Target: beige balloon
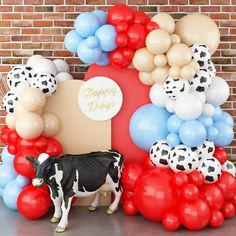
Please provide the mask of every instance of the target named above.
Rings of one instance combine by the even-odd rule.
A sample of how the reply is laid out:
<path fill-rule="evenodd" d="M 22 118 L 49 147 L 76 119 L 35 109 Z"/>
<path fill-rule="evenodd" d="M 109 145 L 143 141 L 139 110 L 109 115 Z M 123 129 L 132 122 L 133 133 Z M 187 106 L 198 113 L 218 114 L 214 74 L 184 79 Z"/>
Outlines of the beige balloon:
<path fill-rule="evenodd" d="M 5 119 L 7 127 L 10 129 L 15 130 L 16 122 L 16 115 L 13 113 L 8 113 L 6 116 L 6 121 Z"/>
<path fill-rule="evenodd" d="M 152 17 L 151 21 L 153 21 L 157 23 L 160 29 L 164 29 L 165 30 L 170 34 L 172 34 L 174 32 L 175 28 L 175 23 L 173 17 L 171 15 L 164 13 L 159 13 Z"/>
<path fill-rule="evenodd" d="M 192 56 L 192 54 L 190 48 L 184 44 L 180 43 L 176 43 L 175 45 L 174 43 L 168 51 L 166 55 L 167 56 L 168 64 L 171 66 L 177 66 L 182 67 L 190 63 Z"/>
<path fill-rule="evenodd" d="M 154 82 L 151 77 L 151 73 L 147 72 L 139 72 L 139 78 L 141 82 L 145 85 L 150 85 L 150 86 L 154 84 Z"/>
<path fill-rule="evenodd" d="M 25 88 L 21 94 L 20 93 L 19 100 L 24 109 L 28 111 L 33 112 L 37 111 L 43 108 L 45 104 L 46 100 L 46 98 L 43 92 L 36 88 Z"/>
<path fill-rule="evenodd" d="M 154 61 L 154 55 L 146 48 L 143 48 L 139 49 L 135 52 L 132 63 L 133 63 L 133 66 L 139 71 L 144 72 L 148 72 L 152 71 L 155 66 Z"/>
<path fill-rule="evenodd" d="M 156 67 L 151 73 L 151 77 L 154 82 L 159 84 L 163 84 L 166 79 L 168 76 L 169 66 L 164 66 L 166 67 Z"/>
<path fill-rule="evenodd" d="M 187 65 L 193 67 L 195 71 L 195 75 L 200 69 L 200 67 L 196 60 L 191 60 L 191 62 Z"/>
<path fill-rule="evenodd" d="M 55 114 L 51 113 L 47 112 L 49 113 L 44 113 L 42 116 L 44 123 L 44 127 L 43 136 L 46 137 L 53 137 L 59 132 L 60 128 L 60 122 L 58 118 Z"/>
<path fill-rule="evenodd" d="M 189 80 L 193 78 L 195 74 L 195 71 L 193 67 L 189 66 L 184 66 L 181 70 L 181 78 L 185 80 Z"/>
<path fill-rule="evenodd" d="M 158 67 L 162 67 L 166 66 L 167 62 L 167 59 L 165 55 L 156 55 L 154 58 L 154 64 Z"/>
<path fill-rule="evenodd" d="M 30 112 L 26 112 L 22 113 L 17 116 L 16 125 L 16 130 L 20 137 L 24 138 L 25 139 L 32 139 L 36 138 L 41 135 L 44 129 L 44 124 L 43 120 L 39 114 Z"/>
<path fill-rule="evenodd" d="M 178 43 L 182 42 L 181 41 L 180 37 L 176 34 L 172 34 L 171 36 L 170 34 L 171 40 L 172 45 L 173 44 Z"/>
<path fill-rule="evenodd" d="M 216 24 L 212 19 L 205 15 L 197 14 L 190 14 L 181 18 L 176 24 L 176 26 L 175 33 L 179 35 L 181 39 L 182 42 L 189 46 L 195 43 L 199 43 L 207 45 L 210 50 L 212 55 L 215 52 L 219 45 L 220 39 L 220 33 L 218 28 Z"/>
<path fill-rule="evenodd" d="M 169 72 L 169 77 L 174 78 L 172 79 L 176 79 L 180 78 L 181 74 L 181 68 L 176 66 L 172 66 L 169 70 L 168 74 Z"/>
<path fill-rule="evenodd" d="M 17 116 L 21 113 L 27 112 L 26 108 L 25 110 L 24 108 L 20 102 L 18 100 L 16 103 L 15 101 L 14 108 L 14 112 Z"/>
<path fill-rule="evenodd" d="M 166 31 L 162 29 L 152 30 L 147 36 L 146 41 L 146 46 L 149 51 L 154 54 L 163 54 L 167 52 L 171 45 L 171 40 L 170 36 L 167 31 Z"/>

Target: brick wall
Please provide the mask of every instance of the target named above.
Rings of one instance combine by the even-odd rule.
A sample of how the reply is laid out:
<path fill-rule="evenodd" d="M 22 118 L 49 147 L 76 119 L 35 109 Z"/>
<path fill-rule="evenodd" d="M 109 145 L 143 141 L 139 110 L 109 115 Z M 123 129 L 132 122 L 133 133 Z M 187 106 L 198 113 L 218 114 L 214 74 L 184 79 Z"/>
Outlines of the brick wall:
<path fill-rule="evenodd" d="M 134 9 L 138 9 L 146 12 L 151 15 L 160 12 L 164 12 L 171 13 L 174 18 L 178 19 L 186 14 L 194 12 L 200 12 L 209 16 L 215 21 L 220 28 L 221 34 L 221 42 L 218 50 L 214 55 L 214 62 L 217 68 L 218 75 L 226 79 L 230 85 L 231 89 L 231 94 L 230 99 L 224 106 L 225 110 L 229 111 L 236 120 L 236 79 L 236 64 L 236 25 L 236 0 L 1 0 L 0 11 L 0 72 L 4 77 L 11 67 L 16 64 L 26 63 L 28 57 L 34 54 L 40 54 L 49 58 L 65 58 L 70 65 L 72 73 L 76 79 L 83 79 L 88 67 L 80 62 L 81 61 L 65 49 L 63 44 L 64 36 L 73 26 L 74 20 L 80 12 L 98 9 L 107 10 L 112 5 L 119 3 L 125 3 L 131 5 Z M 236 139 L 228 149 L 228 154 L 236 161 Z M 4 111 L 0 110 L 0 124 L 4 125 Z"/>

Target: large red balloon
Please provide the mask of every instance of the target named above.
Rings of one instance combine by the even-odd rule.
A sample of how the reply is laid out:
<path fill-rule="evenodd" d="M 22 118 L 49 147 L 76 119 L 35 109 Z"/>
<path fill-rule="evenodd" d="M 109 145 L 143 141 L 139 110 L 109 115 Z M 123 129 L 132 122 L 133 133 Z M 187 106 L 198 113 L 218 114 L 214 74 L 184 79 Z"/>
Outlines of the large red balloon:
<path fill-rule="evenodd" d="M 96 76 L 105 76 L 112 79 L 118 84 L 122 91 L 123 97 L 123 103 L 121 109 L 117 115 L 112 118 L 112 148 L 119 150 L 125 157 L 125 163 L 130 162 L 135 162 L 142 163 L 147 155 L 147 153 L 138 148 L 133 142 L 130 136 L 129 131 L 129 122 L 131 117 L 136 109 L 145 104 L 150 103 L 149 97 L 149 93 L 150 87 L 144 85 L 139 81 L 138 72 L 137 70 L 125 69 L 116 69 L 111 66 L 104 66 L 92 65 L 89 69 L 85 76 L 85 81 Z"/>
<path fill-rule="evenodd" d="M 217 147 L 216 146 L 215 151 L 213 155 L 223 166 L 224 162 L 228 160 L 227 154 L 224 148 L 222 147 Z"/>
<path fill-rule="evenodd" d="M 52 138 L 48 138 L 47 143 L 48 141 L 48 145 L 47 148 L 45 152 L 46 153 L 50 156 L 52 157 L 53 156 L 58 156 L 62 154 L 63 153 L 63 149 L 61 145 L 57 140 Z"/>
<path fill-rule="evenodd" d="M 236 194 L 236 178 L 234 176 L 227 172 L 222 172 L 222 174 L 220 178 L 216 183 L 222 190 L 223 192 L 224 198 L 226 201 L 230 201 Z"/>
<path fill-rule="evenodd" d="M 134 194 L 134 198 L 136 206 L 143 216 L 151 220 L 156 221 L 161 221 L 164 214 L 169 211 L 174 211 L 176 207 L 176 191 L 172 186 L 172 182 L 173 174 L 167 170 L 156 168 L 145 172 L 150 172 L 144 174 L 141 178 L 136 184 Z"/>
<path fill-rule="evenodd" d="M 32 186 L 34 185 L 30 185 L 23 189 L 23 190 L 19 195 L 18 199 L 17 200 L 17 206 L 20 213 L 25 217 L 29 219 L 34 220 L 40 218 L 46 214 L 50 206 L 50 201 L 51 203 L 50 196 L 48 191 L 45 187 L 39 188 Z"/>
<path fill-rule="evenodd" d="M 234 205 L 236 208 L 236 194 L 232 199 L 231 201 Z"/>
<path fill-rule="evenodd" d="M 178 211 L 181 223 L 188 229 L 193 230 L 198 230 L 202 229 L 207 226 L 210 220 L 211 214 L 210 208 L 207 202 L 203 199 L 200 198 L 195 201 L 191 203 L 186 202 L 182 200 L 179 204 Z"/>
<path fill-rule="evenodd" d="M 145 45 L 145 41 L 148 33 L 146 29 L 143 25 L 137 24 L 133 24 L 135 25 L 130 26 L 127 32 L 127 34 L 129 38 L 128 42 L 128 46 L 129 46 L 134 49 L 138 49 L 144 47 Z"/>

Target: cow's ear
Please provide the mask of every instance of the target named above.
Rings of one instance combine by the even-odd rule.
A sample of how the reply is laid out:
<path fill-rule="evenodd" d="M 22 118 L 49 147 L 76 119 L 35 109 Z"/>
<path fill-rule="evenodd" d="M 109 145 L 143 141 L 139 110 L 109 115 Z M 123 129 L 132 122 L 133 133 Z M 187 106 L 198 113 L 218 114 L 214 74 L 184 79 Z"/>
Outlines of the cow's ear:
<path fill-rule="evenodd" d="M 35 157 L 30 156 L 26 156 L 26 158 L 29 162 L 34 163 L 36 159 Z"/>

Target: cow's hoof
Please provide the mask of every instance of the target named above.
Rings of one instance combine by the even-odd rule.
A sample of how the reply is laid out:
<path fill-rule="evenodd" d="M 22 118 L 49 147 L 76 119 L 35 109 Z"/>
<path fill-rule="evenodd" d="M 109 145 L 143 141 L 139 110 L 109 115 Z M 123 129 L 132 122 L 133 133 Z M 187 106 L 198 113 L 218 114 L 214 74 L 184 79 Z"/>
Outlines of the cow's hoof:
<path fill-rule="evenodd" d="M 62 233 L 65 232 L 66 229 L 63 227 L 57 226 L 55 231 L 58 233 Z"/>
<path fill-rule="evenodd" d="M 53 216 L 50 221 L 52 223 L 58 223 L 60 220 L 60 218 L 58 218 L 54 216 Z"/>
<path fill-rule="evenodd" d="M 98 210 L 96 209 L 98 208 L 91 205 L 88 207 L 88 210 L 91 212 Z"/>
<path fill-rule="evenodd" d="M 106 210 L 106 212 L 108 215 L 112 215 L 116 212 L 114 211 L 109 208 Z"/>

